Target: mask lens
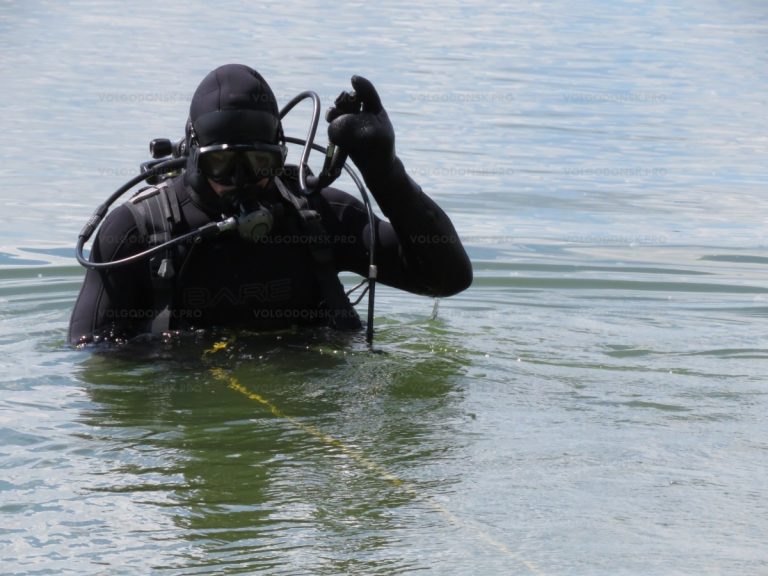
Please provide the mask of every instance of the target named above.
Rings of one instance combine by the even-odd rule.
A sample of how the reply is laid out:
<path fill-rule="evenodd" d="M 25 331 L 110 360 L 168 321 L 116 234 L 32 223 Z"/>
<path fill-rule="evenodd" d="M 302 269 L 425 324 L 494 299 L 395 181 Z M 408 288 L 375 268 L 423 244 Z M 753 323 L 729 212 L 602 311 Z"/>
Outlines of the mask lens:
<path fill-rule="evenodd" d="M 250 168 L 256 176 L 262 176 L 264 177 L 273 175 L 274 169 L 280 166 L 280 158 L 275 154 L 270 152 L 253 150 L 242 152 Z"/>
<path fill-rule="evenodd" d="M 237 152 L 229 150 L 224 150 L 220 151 L 212 151 L 202 155 L 199 160 L 199 166 L 203 173 L 208 177 L 214 180 L 224 180 L 231 176 L 234 167 L 236 163 Z"/>

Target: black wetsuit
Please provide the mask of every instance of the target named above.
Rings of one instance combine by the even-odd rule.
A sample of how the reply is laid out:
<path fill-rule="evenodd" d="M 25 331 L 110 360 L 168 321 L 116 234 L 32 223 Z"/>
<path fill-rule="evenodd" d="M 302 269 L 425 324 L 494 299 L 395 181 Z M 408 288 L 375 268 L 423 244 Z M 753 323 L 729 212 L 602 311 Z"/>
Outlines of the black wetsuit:
<path fill-rule="evenodd" d="M 175 261 L 178 268 L 172 286 L 170 330 L 185 330 L 218 326 L 250 328 L 256 330 L 325 323 L 323 295 L 318 282 L 315 262 L 295 212 L 272 186 L 266 193 L 280 215 L 268 236 L 255 243 L 230 232 L 187 245 Z M 402 171 L 400 187 L 395 181 L 386 194 L 377 194 L 377 202 L 390 222 L 376 219 L 378 281 L 410 292 L 437 297 L 452 295 L 468 287 L 472 280 L 471 264 L 447 215 Z M 73 345 L 98 339 L 121 340 L 148 332 L 157 308 L 157 284 L 153 284 L 150 263 L 146 260 L 104 271 L 88 270 L 70 321 L 69 340 Z M 369 258 L 368 217 L 362 203 L 343 191 L 327 188 L 313 207 L 322 215 L 325 238 L 331 247 L 335 271 L 350 271 L 367 277 Z M 135 217 L 125 204 L 108 214 L 94 241 L 90 259 L 97 262 L 113 261 L 143 251 L 150 245 L 139 231 Z M 206 223 L 221 220 L 221 215 L 188 186 L 179 186 L 179 199 L 183 223 L 181 232 L 195 229 Z"/>

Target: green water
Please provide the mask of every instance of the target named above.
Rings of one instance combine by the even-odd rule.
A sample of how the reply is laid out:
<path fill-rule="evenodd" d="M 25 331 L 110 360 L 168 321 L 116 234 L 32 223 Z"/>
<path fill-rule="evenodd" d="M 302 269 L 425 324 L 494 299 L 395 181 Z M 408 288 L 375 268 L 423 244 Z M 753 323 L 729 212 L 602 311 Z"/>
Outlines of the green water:
<path fill-rule="evenodd" d="M 4 4 L 0 9 L 4 87 L 0 248 L 0 572 L 10 574 L 575 574 L 768 574 L 767 429 L 768 301 L 765 182 L 768 11 L 756 2 L 462 4 L 449 3 L 326 6 L 303 1 L 289 4 L 67 5 Z M 468 292 L 439 302 L 381 287 L 377 292 L 375 347 L 369 351 L 362 335 L 345 336 L 322 330 L 259 334 L 202 334 L 106 353 L 69 349 L 65 341 L 68 318 L 83 275 L 72 257 L 75 237 L 94 207 L 135 171 L 151 138 L 181 136 L 190 95 L 203 75 L 220 63 L 248 62 L 267 76 L 281 103 L 311 87 L 327 106 L 356 72 L 374 80 L 396 126 L 398 152 L 416 179 L 451 215 L 472 257 L 476 280 Z M 305 135 L 308 110 L 287 119 L 288 134 Z"/>

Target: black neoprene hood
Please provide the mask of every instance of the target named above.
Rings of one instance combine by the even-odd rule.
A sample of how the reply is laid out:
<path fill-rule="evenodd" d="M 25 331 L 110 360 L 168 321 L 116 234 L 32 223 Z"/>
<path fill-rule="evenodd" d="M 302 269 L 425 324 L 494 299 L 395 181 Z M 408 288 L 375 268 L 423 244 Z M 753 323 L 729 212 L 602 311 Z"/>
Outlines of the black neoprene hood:
<path fill-rule="evenodd" d="M 261 75 L 250 67 L 239 64 L 227 64 L 212 71 L 203 80 L 194 93 L 190 107 L 190 117 L 199 146 L 207 146 L 215 144 L 248 144 L 259 142 L 274 144 L 278 142 L 280 133 L 279 111 L 276 99 L 270 87 Z"/>

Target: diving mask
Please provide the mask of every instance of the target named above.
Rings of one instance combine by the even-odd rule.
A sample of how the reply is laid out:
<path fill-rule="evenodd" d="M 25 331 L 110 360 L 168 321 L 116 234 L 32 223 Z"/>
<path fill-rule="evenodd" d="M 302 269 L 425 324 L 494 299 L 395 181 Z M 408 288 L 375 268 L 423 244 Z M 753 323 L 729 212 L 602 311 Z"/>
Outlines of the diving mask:
<path fill-rule="evenodd" d="M 244 170 L 255 179 L 271 178 L 282 169 L 284 156 L 282 147 L 277 145 L 263 144 L 222 144 L 200 147 L 198 154 L 198 168 L 208 178 L 218 183 L 226 184 L 232 181 L 235 174 Z"/>

